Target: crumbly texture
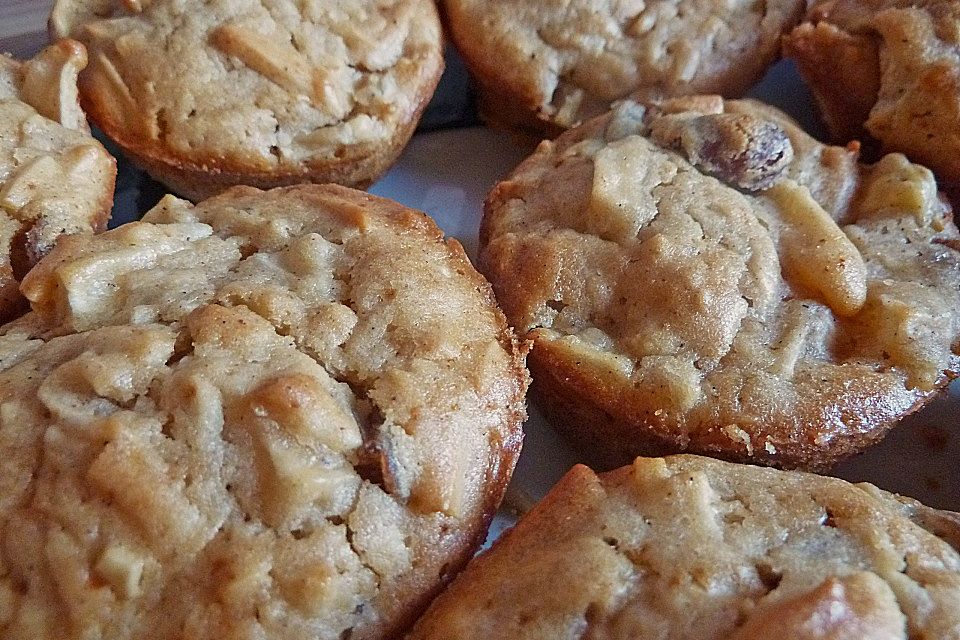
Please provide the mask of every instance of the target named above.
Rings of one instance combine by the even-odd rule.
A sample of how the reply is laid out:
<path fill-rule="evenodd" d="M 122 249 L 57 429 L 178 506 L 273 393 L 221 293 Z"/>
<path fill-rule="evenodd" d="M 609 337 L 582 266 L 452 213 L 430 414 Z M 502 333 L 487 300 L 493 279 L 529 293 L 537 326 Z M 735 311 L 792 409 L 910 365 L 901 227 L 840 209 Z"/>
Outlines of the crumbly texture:
<path fill-rule="evenodd" d="M 231 185 L 246 184 L 263 188 L 309 181 L 366 186 L 390 166 L 409 139 L 437 83 L 443 67 L 439 18 L 431 0 L 354 0 L 332 3 L 319 0 L 236 0 L 165 2 L 146 0 L 58 0 L 49 23 L 54 34 L 78 39 L 90 49 L 90 66 L 81 76 L 81 94 L 91 119 L 152 175 L 191 200 L 209 196 Z"/>
<path fill-rule="evenodd" d="M 445 240 L 429 218 L 391 202 L 336 186 L 310 186 L 271 191 L 237 188 L 194 207 L 169 195 L 144 219 L 88 239 L 67 238 L 30 273 L 23 285 L 35 311 L 3 328 L 0 346 L 0 453 L 6 464 L 0 483 L 0 633 L 5 640 L 271 638 L 326 640 L 397 637 L 480 545 L 519 454 L 527 378 L 521 350 L 495 304 L 488 284 L 473 270 L 457 242 Z"/>
<path fill-rule="evenodd" d="M 111 211 L 116 170 L 115 161 L 91 135 L 77 98 L 77 75 L 87 62 L 86 50 L 77 42 L 62 40 L 48 47 L 31 60 L 22 63 L 0 54 L 0 322 L 8 320 L 25 310 L 26 304 L 18 290 L 19 280 L 64 234 L 89 233 L 103 229 Z"/>
<path fill-rule="evenodd" d="M 606 110 L 612 101 L 633 94 L 641 99 L 697 93 L 743 94 L 763 73 L 778 54 L 780 35 L 797 23 L 805 8 L 804 0 L 771 0 L 762 3 L 683 0 L 539 0 L 444 0 L 443 4 L 452 37 L 480 86 L 481 107 L 493 121 L 552 134 Z"/>
<path fill-rule="evenodd" d="M 450 638 L 580 639 L 754 640 L 761 637 L 789 640 L 891 640 L 960 638 L 960 554 L 948 544 L 910 519 L 898 500 L 868 484 L 855 485 L 833 478 L 732 464 L 694 456 L 677 456 L 664 459 L 637 459 L 632 465 L 599 477 L 582 465 L 571 470 L 541 503 L 489 551 L 476 558 L 419 622 L 409 640 L 438 640 Z M 943 513 L 944 521 L 953 520 L 953 535 L 960 531 L 956 514 Z"/>
<path fill-rule="evenodd" d="M 810 86 L 833 136 L 843 141 L 869 134 L 881 142 L 884 150 L 904 152 L 913 160 L 929 167 L 952 186 L 960 185 L 960 4 L 951 0 L 821 0 L 813 4 L 806 20 L 784 39 L 784 53 L 796 60 L 804 78 Z"/>
<path fill-rule="evenodd" d="M 481 263 L 510 322 L 535 343 L 529 362 L 542 407 L 600 466 L 612 469 L 636 457 L 685 451 L 788 467 L 822 468 L 878 440 L 897 419 L 919 406 L 960 370 L 960 237 L 930 171 L 892 153 L 872 167 L 858 165 L 855 148 L 828 147 L 813 140 L 783 114 L 759 103 L 698 96 L 645 105 L 623 101 L 614 111 L 542 145 L 488 196 L 481 234 Z"/>

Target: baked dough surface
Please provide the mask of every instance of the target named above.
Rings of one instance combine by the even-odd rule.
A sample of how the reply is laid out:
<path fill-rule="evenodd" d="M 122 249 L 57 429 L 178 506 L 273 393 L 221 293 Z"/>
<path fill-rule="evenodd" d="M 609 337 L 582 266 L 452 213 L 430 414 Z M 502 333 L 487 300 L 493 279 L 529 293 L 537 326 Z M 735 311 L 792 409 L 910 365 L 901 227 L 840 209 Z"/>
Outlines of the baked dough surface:
<path fill-rule="evenodd" d="M 50 19 L 52 33 L 81 40 L 90 51 L 90 65 L 81 77 L 81 90 L 90 118 L 151 174 L 192 200 L 211 195 L 234 183 L 265 187 L 309 181 L 367 185 L 388 167 L 410 137 L 443 69 L 440 23 L 433 3 L 428 0 L 352 0 L 345 2 L 274 0 L 234 0 L 170 2 L 108 0 L 59 0 Z"/>
<path fill-rule="evenodd" d="M 606 110 L 612 101 L 631 95 L 644 99 L 696 93 L 718 93 L 732 97 L 739 96 L 760 78 L 779 53 L 781 34 L 797 23 L 806 7 L 801 0 L 772 0 L 765 2 L 698 0 L 538 0 L 443 0 L 451 35 L 488 98 L 483 105 L 493 110 L 522 110 L 542 121 L 540 126 L 568 127 Z"/>
<path fill-rule="evenodd" d="M 955 188 L 960 182 L 960 6 L 952 0 L 820 0 L 812 5 L 805 21 L 784 40 L 784 54 L 795 59 L 804 78 L 810 85 L 833 136 L 842 141 L 858 138 L 868 133 L 878 140 L 886 151 L 898 151 L 929 167 L 945 182 Z"/>
<path fill-rule="evenodd" d="M 22 62 L 0 55 L 0 321 L 8 320 L 25 310 L 26 305 L 18 290 L 19 280 L 65 234 L 94 232 L 104 229 L 111 210 L 116 170 L 116 162 L 91 134 L 77 97 L 77 75 L 87 63 L 87 54 L 83 46 L 74 41 L 62 40 L 49 46 L 31 60 Z"/>
<path fill-rule="evenodd" d="M 544 409 L 607 469 L 628 462 L 634 455 L 688 451 L 778 465 L 821 468 L 878 440 L 894 421 L 918 406 L 958 372 L 960 325 L 960 236 L 930 171 L 892 153 L 871 167 L 858 164 L 855 149 L 822 145 L 779 112 L 758 103 L 698 95 L 645 106 L 630 101 L 541 147 L 489 194 L 481 234 L 480 261 L 511 324 L 535 343 L 530 364 Z"/>
<path fill-rule="evenodd" d="M 411 640 L 514 638 L 520 640 L 669 638 L 673 640 L 750 640 L 775 637 L 787 640 L 906 640 L 910 638 L 956 638 L 960 632 L 960 553 L 924 526 L 958 542 L 960 516 L 899 499 L 868 484 L 852 485 L 839 479 L 727 463 L 688 455 L 656 459 L 637 459 L 632 465 L 598 476 L 582 465 L 571 470 L 539 505 L 467 568 L 434 604 L 411 634 Z"/>
<path fill-rule="evenodd" d="M 493 302 L 491 292 L 454 241 L 447 243 L 428 217 L 391 202 L 338 186 L 270 190 L 238 188 L 194 207 L 169 195 L 144 218 L 91 238 L 67 238 L 30 273 L 23 287 L 35 311 L 3 329 L 0 345 L 0 453 L 6 464 L 0 483 L 0 635 L 7 640 L 245 638 L 329 639 L 395 637 L 411 622 L 441 585 L 479 547 L 519 454 L 527 377 L 520 348 Z"/>

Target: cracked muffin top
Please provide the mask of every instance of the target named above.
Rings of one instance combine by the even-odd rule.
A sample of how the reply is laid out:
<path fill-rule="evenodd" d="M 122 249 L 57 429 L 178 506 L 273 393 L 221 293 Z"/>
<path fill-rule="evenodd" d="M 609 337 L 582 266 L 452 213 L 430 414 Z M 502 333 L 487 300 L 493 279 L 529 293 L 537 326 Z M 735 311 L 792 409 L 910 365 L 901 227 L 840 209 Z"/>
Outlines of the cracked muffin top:
<path fill-rule="evenodd" d="M 494 120 L 526 119 L 528 125 L 553 130 L 565 128 L 605 111 L 612 101 L 633 94 L 643 99 L 695 93 L 719 93 L 730 96 L 743 94 L 762 75 L 778 54 L 781 34 L 798 22 L 805 8 L 804 0 L 771 0 L 767 2 L 704 2 L 697 0 L 540 0 L 443 0 L 451 35 L 483 90 L 492 97 L 482 103 Z"/>
<path fill-rule="evenodd" d="M 481 544 L 519 453 L 527 378 L 521 350 L 494 304 L 488 284 L 473 270 L 457 242 L 446 242 L 429 218 L 388 201 L 340 187 L 310 186 L 264 192 L 240 187 L 196 206 L 169 196 L 139 221 L 88 239 L 66 238 L 26 277 L 23 288 L 35 310 L 4 328 L 0 340 L 0 451 L 7 469 L 0 479 L 0 636 L 8 640 L 242 638 L 334 639 L 396 637 Z"/>
<path fill-rule="evenodd" d="M 511 324 L 535 342 L 530 366 L 546 411 L 607 469 L 639 455 L 688 451 L 776 465 L 820 468 L 877 440 L 895 420 L 920 405 L 960 370 L 960 237 L 930 171 L 892 153 L 873 166 L 858 165 L 856 149 L 826 146 L 809 137 L 782 113 L 755 102 L 696 95 L 655 104 L 620 103 L 614 111 L 542 145 L 488 196 L 481 234 L 481 263 Z"/>
<path fill-rule="evenodd" d="M 90 51 L 90 66 L 81 76 L 81 93 L 90 118 L 150 173 L 192 200 L 210 195 L 234 183 L 264 187 L 308 181 L 342 183 L 351 186 L 368 184 L 390 165 L 411 135 L 442 71 L 441 31 L 435 7 L 429 0 L 352 0 L 345 2 L 259 0 L 58 0 L 50 20 L 52 33 L 81 40 Z"/>
<path fill-rule="evenodd" d="M 91 135 L 77 98 L 77 75 L 87 62 L 86 50 L 77 41 L 61 40 L 49 46 L 31 60 L 22 63 L 0 54 L 0 321 L 8 320 L 24 310 L 25 303 L 18 290 L 18 282 L 34 263 L 51 249 L 60 235 L 95 231 L 104 228 L 111 210 L 116 170 L 115 161 Z"/>
<path fill-rule="evenodd" d="M 833 136 L 844 141 L 863 136 L 865 131 L 880 141 L 885 150 L 902 152 L 929 167 L 952 186 L 960 185 L 960 17 L 960 5 L 954 0 L 821 0 L 813 4 L 805 21 L 784 39 L 784 54 L 795 59 L 804 78 L 810 85 Z"/>
<path fill-rule="evenodd" d="M 688 455 L 657 459 L 638 459 L 630 466 L 598 476 L 582 465 L 571 470 L 545 499 L 489 550 L 474 560 L 418 623 L 410 640 L 458 638 L 577 639 L 669 638 L 673 640 L 748 640 L 777 637 L 786 640 L 889 640 L 913 638 L 956 638 L 960 627 L 960 554 L 944 540 L 960 541 L 960 514 L 940 512 L 888 494 L 869 484 L 854 485 L 833 478 L 733 464 Z"/>

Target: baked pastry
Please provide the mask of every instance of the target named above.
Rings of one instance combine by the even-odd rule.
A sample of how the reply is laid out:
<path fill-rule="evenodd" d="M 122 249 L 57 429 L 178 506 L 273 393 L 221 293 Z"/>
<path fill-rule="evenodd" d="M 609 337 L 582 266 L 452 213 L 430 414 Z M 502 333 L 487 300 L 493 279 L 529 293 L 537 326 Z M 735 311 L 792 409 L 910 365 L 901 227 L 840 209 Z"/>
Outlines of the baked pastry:
<path fill-rule="evenodd" d="M 762 3 L 706 3 L 687 0 L 650 2 L 601 0 L 442 0 L 451 36 L 477 82 L 481 112 L 492 122 L 552 136 L 582 120 L 606 111 L 612 101 L 631 95 L 644 99 L 696 93 L 719 93 L 729 96 L 741 95 L 760 78 L 779 53 L 780 36 L 799 21 L 806 7 L 804 0 L 772 0 Z"/>
<path fill-rule="evenodd" d="M 386 200 L 331 185 L 294 187 L 265 192 L 239 187 L 195 206 L 168 195 L 144 219 L 87 239 L 65 238 L 23 281 L 34 311 L 4 328 L 0 345 L 0 451 L 7 465 L 0 479 L 0 603 L 0 634 L 5 640 L 87 638 L 172 640 L 214 638 L 356 639 L 396 637 L 482 542 L 519 454 L 526 382 L 522 351 L 494 303 L 489 286 L 472 268 L 457 242 L 445 242 L 430 218 Z"/>
<path fill-rule="evenodd" d="M 24 310 L 26 305 L 18 290 L 19 280 L 36 261 L 52 248 L 62 234 L 89 232 L 103 229 L 111 211 L 116 170 L 115 161 L 92 136 L 77 99 L 77 75 L 87 62 L 86 50 L 76 41 L 62 40 L 49 46 L 31 60 L 22 63 L 0 54 L 0 322 L 8 320 Z"/>
<path fill-rule="evenodd" d="M 58 0 L 49 21 L 53 34 L 80 39 L 90 49 L 90 66 L 79 78 L 83 103 L 93 121 L 148 173 L 181 195 L 197 200 L 241 183 L 263 188 L 306 182 L 335 182 L 350 186 L 367 186 L 390 166 L 409 139 L 442 73 L 441 28 L 431 0 L 354 0 L 339 2 L 272 0 L 239 0 L 227 3 L 160 0 Z"/>
<path fill-rule="evenodd" d="M 877 441 L 897 419 L 917 408 L 960 370 L 960 235 L 929 171 L 893 153 L 871 167 L 858 165 L 856 148 L 827 147 L 808 136 L 781 112 L 756 102 L 696 96 L 645 105 L 629 102 L 541 147 L 488 195 L 480 240 L 480 261 L 509 320 L 520 334 L 535 341 L 529 363 L 543 410 L 603 468 L 619 467 L 637 456 L 685 451 L 785 467 L 822 468 Z"/>
<path fill-rule="evenodd" d="M 830 131 L 835 139 L 846 141 L 868 134 L 879 140 L 885 150 L 903 152 L 913 160 L 929 167 L 944 181 L 954 186 L 960 183 L 960 7 L 954 0 L 818 0 L 811 8 L 806 20 L 784 39 L 784 53 L 795 60 L 805 80 L 810 86 Z"/>
<path fill-rule="evenodd" d="M 680 640 L 751 640 L 776 637 L 786 640 L 886 640 L 914 638 L 956 638 L 960 632 L 960 553 L 924 526 L 955 536 L 960 532 L 960 513 L 938 512 L 888 494 L 869 484 L 854 485 L 833 478 L 732 464 L 695 456 L 676 456 L 663 459 L 637 459 L 632 465 L 598 477 L 583 465 L 573 468 L 538 506 L 484 554 L 475 559 L 431 607 L 409 636 L 410 640 L 500 638 L 524 640 L 585 637 L 610 639 L 665 638 Z"/>

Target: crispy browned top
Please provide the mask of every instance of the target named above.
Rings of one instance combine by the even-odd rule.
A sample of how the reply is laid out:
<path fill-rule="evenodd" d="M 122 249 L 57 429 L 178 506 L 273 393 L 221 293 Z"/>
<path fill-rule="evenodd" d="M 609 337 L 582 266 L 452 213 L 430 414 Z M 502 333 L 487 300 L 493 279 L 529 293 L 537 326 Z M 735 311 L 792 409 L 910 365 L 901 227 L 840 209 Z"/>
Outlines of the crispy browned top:
<path fill-rule="evenodd" d="M 293 172 L 308 164 L 361 155 L 363 150 L 386 143 L 413 117 L 432 88 L 442 66 L 440 25 L 433 3 L 428 0 L 352 0 L 345 2 L 254 0 L 155 2 L 147 0 L 59 0 L 49 22 L 54 33 L 79 39 L 90 49 L 90 65 L 81 78 L 81 88 L 93 118 L 114 138 L 145 156 L 198 168 L 253 172 Z"/>
<path fill-rule="evenodd" d="M 852 485 L 838 479 L 731 464 L 691 455 L 654 459 L 638 458 L 633 465 L 599 476 L 578 465 L 516 527 L 470 565 L 418 623 L 410 640 L 513 638 L 518 640 L 600 638 L 606 639 L 663 638 L 673 640 L 753 640 L 772 637 L 787 640 L 897 640 L 960 637 L 960 553 L 910 519 L 913 512 L 871 484 Z M 958 515 L 941 512 L 934 514 L 958 533 Z"/>
<path fill-rule="evenodd" d="M 624 102 L 614 111 L 539 147 L 488 199 L 482 236 L 481 262 L 511 323 L 536 341 L 534 352 L 562 367 L 562 374 L 589 378 L 602 409 L 667 434 L 679 446 L 773 462 L 825 464 L 835 437 L 868 432 L 903 414 L 960 368 L 956 350 L 960 333 L 960 237 L 930 172 L 894 153 L 870 168 L 858 165 L 855 151 L 818 144 L 779 112 L 756 103 L 705 96 L 679 99 L 656 107 Z"/>
<path fill-rule="evenodd" d="M 518 454 L 526 379 L 521 353 L 484 283 L 455 242 L 446 243 L 429 218 L 385 200 L 332 185 L 269 191 L 239 188 L 195 206 L 169 196 L 139 221 L 92 238 L 67 238 L 28 275 L 23 288 L 35 311 L 4 329 L 0 344 L 0 451 L 8 470 L 0 478 L 0 591 L 4 604 L 0 635 L 6 639 L 343 638 L 389 637 L 398 633 L 433 593 L 443 574 L 465 561 L 481 541 Z"/>

